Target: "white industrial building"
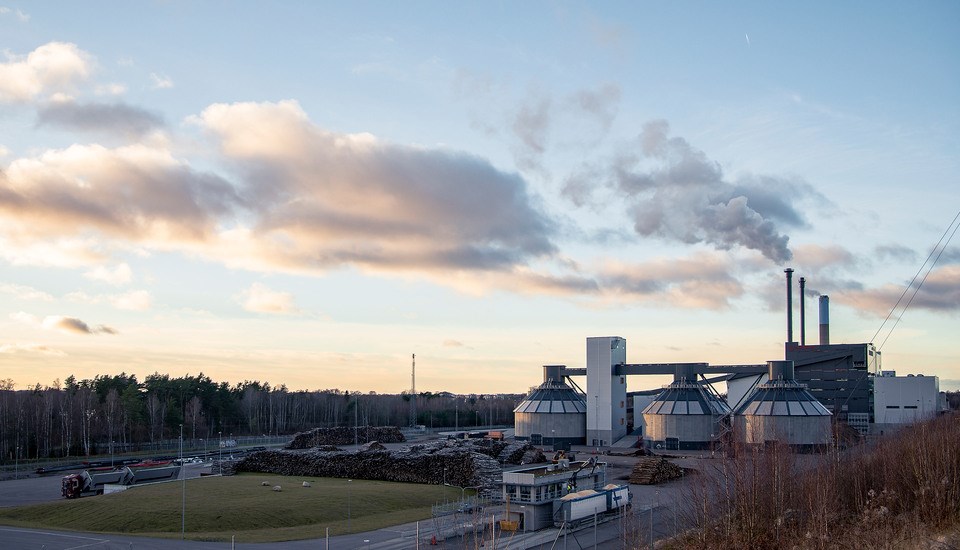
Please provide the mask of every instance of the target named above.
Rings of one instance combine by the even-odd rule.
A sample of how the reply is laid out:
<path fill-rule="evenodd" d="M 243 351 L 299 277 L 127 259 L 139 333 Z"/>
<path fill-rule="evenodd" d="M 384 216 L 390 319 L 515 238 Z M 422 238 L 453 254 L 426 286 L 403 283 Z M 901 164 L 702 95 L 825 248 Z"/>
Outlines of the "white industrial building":
<path fill-rule="evenodd" d="M 874 377 L 874 433 L 880 434 L 900 427 L 904 425 L 931 418 L 944 409 L 943 399 L 939 389 L 939 377 L 918 375 L 896 376 L 894 371 L 883 371 L 880 376 Z"/>

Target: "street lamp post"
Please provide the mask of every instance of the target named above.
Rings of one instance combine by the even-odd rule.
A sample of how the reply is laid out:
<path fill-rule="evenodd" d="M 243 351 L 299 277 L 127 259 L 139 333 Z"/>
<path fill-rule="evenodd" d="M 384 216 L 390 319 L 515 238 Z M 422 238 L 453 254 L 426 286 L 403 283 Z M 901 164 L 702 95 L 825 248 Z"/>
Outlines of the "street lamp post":
<path fill-rule="evenodd" d="M 218 458 L 218 469 L 222 475 L 222 452 L 223 448 L 222 431 L 218 432 L 219 443 Z"/>
<path fill-rule="evenodd" d="M 352 479 L 348 479 L 348 532 L 350 531 L 351 525 L 351 504 L 352 496 Z"/>

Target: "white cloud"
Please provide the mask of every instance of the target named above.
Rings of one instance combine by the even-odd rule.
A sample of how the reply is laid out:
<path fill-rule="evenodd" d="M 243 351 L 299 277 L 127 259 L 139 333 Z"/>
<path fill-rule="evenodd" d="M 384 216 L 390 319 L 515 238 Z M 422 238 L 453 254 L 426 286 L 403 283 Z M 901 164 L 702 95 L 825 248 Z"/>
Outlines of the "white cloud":
<path fill-rule="evenodd" d="M 127 92 L 127 88 L 124 84 L 116 83 L 107 83 L 96 87 L 95 93 L 98 95 L 102 95 L 115 96 L 122 95 Z"/>
<path fill-rule="evenodd" d="M 129 283 L 132 279 L 132 271 L 127 263 L 120 263 L 112 269 L 103 266 L 99 266 L 83 275 L 90 280 L 102 281 L 115 286 L 118 286 Z"/>
<path fill-rule="evenodd" d="M 51 42 L 36 49 L 25 56 L 7 55 L 7 61 L 0 64 L 0 101 L 13 102 L 25 102 L 40 96 L 68 90 L 76 82 L 84 79 L 91 73 L 92 63 L 90 56 L 72 43 Z"/>
<path fill-rule="evenodd" d="M 49 294 L 31 287 L 22 285 L 5 283 L 0 283 L 0 292 L 12 295 L 21 300 L 32 300 L 53 301 L 53 297 Z"/>
<path fill-rule="evenodd" d="M 14 343 L 12 344 L 0 344 L 0 354 L 36 354 L 60 357 L 67 356 L 65 352 L 47 346 L 34 343 Z"/>
<path fill-rule="evenodd" d="M 238 296 L 245 310 L 260 313 L 289 314 L 298 313 L 299 309 L 295 306 L 292 294 L 284 292 L 275 291 L 256 281 L 247 289 L 241 292 Z"/>
<path fill-rule="evenodd" d="M 174 83 L 168 76 L 155 73 L 151 73 L 150 76 L 154 89 L 169 89 L 174 87 Z"/>
<path fill-rule="evenodd" d="M 112 296 L 109 298 L 112 305 L 118 309 L 125 310 L 144 311 L 149 309 L 152 305 L 152 296 L 148 291 L 142 290 L 128 292 L 123 294 Z"/>
<path fill-rule="evenodd" d="M 137 290 L 120 294 L 108 295 L 91 295 L 81 291 L 72 292 L 64 296 L 64 299 L 70 302 L 92 305 L 108 302 L 114 307 L 123 310 L 145 311 L 152 307 L 152 296 L 149 291 L 143 290 Z"/>
<path fill-rule="evenodd" d="M 40 321 L 38 317 L 34 315 L 21 311 L 13 313 L 9 313 L 9 318 L 22 324 L 31 325 L 39 325 Z"/>

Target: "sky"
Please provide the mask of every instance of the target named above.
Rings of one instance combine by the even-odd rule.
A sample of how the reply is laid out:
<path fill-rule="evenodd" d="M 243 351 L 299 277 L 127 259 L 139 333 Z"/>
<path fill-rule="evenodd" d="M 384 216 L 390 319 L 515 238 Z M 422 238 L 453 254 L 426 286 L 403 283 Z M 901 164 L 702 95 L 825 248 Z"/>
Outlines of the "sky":
<path fill-rule="evenodd" d="M 753 364 L 782 358 L 786 331 L 784 268 L 807 279 L 808 343 L 817 343 L 816 296 L 831 296 L 831 342 L 882 344 L 884 370 L 940 376 L 941 389 L 960 389 L 960 238 L 951 242 L 960 200 L 960 3 L 693 2 L 91 2 L 4 3 L 0 0 L 0 374 L 21 388 L 104 374 L 205 374 L 218 381 L 260 380 L 287 387 L 397 393 L 410 387 L 411 353 L 417 356 L 417 390 L 468 393 L 523 392 L 540 382 L 544 363 L 585 367 L 585 337 L 626 337 L 629 363 Z M 907 308 L 884 320 L 916 273 L 926 277 Z M 633 377 L 629 390 L 653 389 L 669 380 Z M 924 262 L 939 241 L 936 267 Z"/>

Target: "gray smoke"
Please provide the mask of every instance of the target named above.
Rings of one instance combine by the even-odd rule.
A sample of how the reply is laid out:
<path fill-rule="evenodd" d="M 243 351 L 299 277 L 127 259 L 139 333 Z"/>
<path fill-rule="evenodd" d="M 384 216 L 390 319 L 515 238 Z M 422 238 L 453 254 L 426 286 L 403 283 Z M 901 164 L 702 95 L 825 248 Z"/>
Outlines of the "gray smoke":
<path fill-rule="evenodd" d="M 597 179 L 626 199 L 627 208 L 636 233 L 645 237 L 654 236 L 690 244 L 707 243 L 724 250 L 740 246 L 758 251 L 771 260 L 782 263 L 793 259 L 788 237 L 781 227 L 804 227 L 806 222 L 794 203 L 808 197 L 821 198 L 809 185 L 801 181 L 773 176 L 751 176 L 730 181 L 725 177 L 721 166 L 680 137 L 670 137 L 668 122 L 660 120 L 646 123 L 635 147 L 613 159 L 609 165 L 602 168 L 586 167 L 566 180 L 562 194 L 577 205 L 591 204 Z"/>

